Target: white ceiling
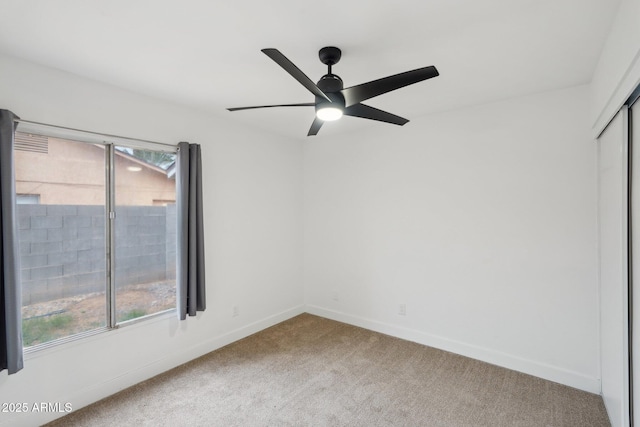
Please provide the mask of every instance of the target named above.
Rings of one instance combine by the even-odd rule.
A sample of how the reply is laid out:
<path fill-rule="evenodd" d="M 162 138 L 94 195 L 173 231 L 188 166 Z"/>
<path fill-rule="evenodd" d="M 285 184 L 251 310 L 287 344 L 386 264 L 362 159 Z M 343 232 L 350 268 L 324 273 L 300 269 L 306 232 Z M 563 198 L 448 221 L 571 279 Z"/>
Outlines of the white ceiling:
<path fill-rule="evenodd" d="M 313 2 L 298 0 L 246 0 L 224 1 L 200 0 L 3 0 L 0 6 L 0 53 L 5 53 L 141 93 L 206 110 L 211 114 L 291 137 L 305 137 L 314 115 L 311 107 L 226 112 L 225 107 L 286 103 L 313 102 L 313 96 L 259 49 L 270 47 L 279 49 L 315 82 L 327 71 L 316 55 L 321 46 L 332 45 L 342 48 L 342 60 L 332 70 L 344 80 L 346 87 L 424 66 L 436 65 L 441 76 L 366 101 L 370 105 L 416 121 L 425 114 L 540 92 L 589 82 L 620 0 L 329 0 Z M 364 126 L 394 126 L 347 116 L 339 122 L 325 124 L 321 136 L 360 129 Z"/>

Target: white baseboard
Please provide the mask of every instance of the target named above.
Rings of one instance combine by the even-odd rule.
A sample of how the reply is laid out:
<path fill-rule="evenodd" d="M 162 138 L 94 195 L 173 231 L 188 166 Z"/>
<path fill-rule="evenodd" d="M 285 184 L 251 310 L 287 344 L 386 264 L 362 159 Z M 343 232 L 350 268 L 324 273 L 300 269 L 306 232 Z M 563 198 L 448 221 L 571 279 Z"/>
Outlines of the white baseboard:
<path fill-rule="evenodd" d="M 58 402 L 72 402 L 74 411 L 169 370 L 194 359 L 298 315 L 304 313 L 304 306 L 300 305 L 220 335 L 186 349 L 178 349 L 173 352 L 153 361 L 147 365 L 125 372 L 118 376 L 102 382 L 94 384 L 81 390 L 74 390 L 59 399 Z M 0 419 L 0 427 L 6 426 L 41 425 L 66 415 L 65 413 L 32 413 L 27 417 L 9 417 Z"/>
<path fill-rule="evenodd" d="M 572 371 L 493 350 L 426 333 L 421 331 L 357 316 L 313 305 L 307 305 L 305 311 L 312 314 L 399 338 L 458 354 L 495 365 L 521 372 L 592 393 L 600 394 L 601 390 L 600 380 Z"/>

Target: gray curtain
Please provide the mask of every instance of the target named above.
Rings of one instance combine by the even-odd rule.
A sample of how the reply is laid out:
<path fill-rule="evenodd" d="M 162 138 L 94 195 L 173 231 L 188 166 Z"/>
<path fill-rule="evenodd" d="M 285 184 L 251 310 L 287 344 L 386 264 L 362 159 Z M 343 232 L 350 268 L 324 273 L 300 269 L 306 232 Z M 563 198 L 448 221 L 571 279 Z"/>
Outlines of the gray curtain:
<path fill-rule="evenodd" d="M 177 207 L 177 220 L 178 224 L 177 237 L 177 264 L 176 281 L 179 316 L 182 321 L 188 316 L 195 316 L 197 311 L 204 311 L 206 307 L 205 294 L 205 281 L 202 194 L 201 155 L 200 145 L 181 142 L 178 147 L 176 167 Z"/>
<path fill-rule="evenodd" d="M 15 120 L 19 118 L 7 110 L 0 110 L 0 236 L 0 371 L 7 369 L 9 374 L 15 373 L 23 368 L 22 321 L 21 308 L 20 252 L 17 231 L 17 220 L 15 202 L 15 190 L 14 159 L 13 150 L 14 146 Z"/>

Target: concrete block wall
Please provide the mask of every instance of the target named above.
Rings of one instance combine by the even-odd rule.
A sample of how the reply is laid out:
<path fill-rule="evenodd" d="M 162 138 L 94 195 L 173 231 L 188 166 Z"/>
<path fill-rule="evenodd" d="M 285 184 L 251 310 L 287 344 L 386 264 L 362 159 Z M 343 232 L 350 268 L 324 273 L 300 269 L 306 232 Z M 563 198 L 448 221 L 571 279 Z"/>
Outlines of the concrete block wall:
<path fill-rule="evenodd" d="M 17 205 L 22 272 L 23 306 L 48 300 L 104 291 L 106 278 L 105 209 L 100 206 L 46 205 Z M 116 286 L 121 287 L 134 284 L 165 280 L 175 278 L 175 261 L 170 262 L 171 255 L 167 253 L 167 246 L 175 259 L 175 209 L 168 215 L 166 206 L 128 206 L 117 208 L 115 224 L 116 238 Z M 169 224 L 173 215 L 173 225 Z"/>
<path fill-rule="evenodd" d="M 166 207 L 166 249 L 166 276 L 167 280 L 174 280 L 176 277 L 176 260 L 177 255 L 176 251 L 177 247 L 177 220 L 176 205 L 174 204 Z"/>

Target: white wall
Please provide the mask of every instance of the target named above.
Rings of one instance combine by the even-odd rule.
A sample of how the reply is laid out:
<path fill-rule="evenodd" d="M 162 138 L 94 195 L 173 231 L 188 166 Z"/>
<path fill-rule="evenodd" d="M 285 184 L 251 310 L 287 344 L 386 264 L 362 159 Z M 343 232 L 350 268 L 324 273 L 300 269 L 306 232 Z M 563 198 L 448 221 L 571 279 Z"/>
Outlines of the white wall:
<path fill-rule="evenodd" d="M 165 370 L 303 311 L 302 264 L 302 150 L 299 142 L 272 137 L 237 126 L 224 117 L 217 117 L 145 97 L 16 59 L 0 56 L 0 108 L 10 109 L 24 119 L 119 135 L 173 143 L 184 140 L 202 144 L 208 311 L 180 323 L 174 314 L 26 356 L 25 369 L 14 375 L 0 374 L 0 402 L 70 402 L 76 409 Z M 0 426 L 40 425 L 62 414 L 1 414 Z M 232 305 L 239 305 L 240 316 L 232 318 Z"/>
<path fill-rule="evenodd" d="M 369 132 L 317 139 L 305 145 L 304 158 L 304 274 L 308 311 L 498 364 L 599 394 L 596 202 L 596 147 L 590 134 L 588 88 L 583 86 L 418 118 L 401 128 L 372 122 Z M 406 304 L 406 316 L 398 315 L 398 304 Z"/>

